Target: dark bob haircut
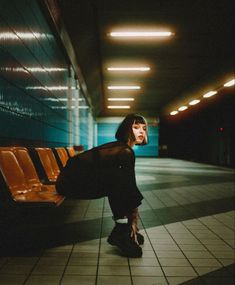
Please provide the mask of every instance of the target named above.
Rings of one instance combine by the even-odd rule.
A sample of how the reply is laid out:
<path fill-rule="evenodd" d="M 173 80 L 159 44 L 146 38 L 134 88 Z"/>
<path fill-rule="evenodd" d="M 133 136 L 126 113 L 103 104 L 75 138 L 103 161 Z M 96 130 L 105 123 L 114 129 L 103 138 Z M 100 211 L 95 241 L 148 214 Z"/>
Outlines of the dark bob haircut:
<path fill-rule="evenodd" d="M 147 128 L 147 122 L 143 116 L 136 114 L 128 114 L 120 124 L 116 132 L 115 137 L 118 141 L 121 141 L 126 143 L 130 140 L 135 140 L 135 138 L 132 130 L 132 126 L 134 123 L 139 124 L 145 124 Z M 144 140 L 142 141 L 144 142 L 139 145 L 144 145 L 148 143 L 148 136 L 147 129 L 146 130 L 146 135 Z"/>

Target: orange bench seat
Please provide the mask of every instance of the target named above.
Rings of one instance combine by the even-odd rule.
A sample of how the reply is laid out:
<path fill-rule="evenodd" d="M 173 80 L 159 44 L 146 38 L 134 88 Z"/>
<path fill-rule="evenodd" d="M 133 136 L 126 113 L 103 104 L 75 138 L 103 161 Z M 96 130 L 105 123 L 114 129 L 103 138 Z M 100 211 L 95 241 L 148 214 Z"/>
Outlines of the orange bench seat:
<path fill-rule="evenodd" d="M 0 170 L 1 174 L 0 185 L 0 191 L 4 191 L 9 201 L 17 204 L 32 205 L 37 205 L 58 206 L 64 201 L 65 197 L 57 193 L 54 185 L 44 185 L 40 182 L 34 167 L 30 158 L 27 154 L 27 149 L 22 148 L 4 147 L 0 147 Z M 27 159 L 29 164 L 27 166 Z"/>

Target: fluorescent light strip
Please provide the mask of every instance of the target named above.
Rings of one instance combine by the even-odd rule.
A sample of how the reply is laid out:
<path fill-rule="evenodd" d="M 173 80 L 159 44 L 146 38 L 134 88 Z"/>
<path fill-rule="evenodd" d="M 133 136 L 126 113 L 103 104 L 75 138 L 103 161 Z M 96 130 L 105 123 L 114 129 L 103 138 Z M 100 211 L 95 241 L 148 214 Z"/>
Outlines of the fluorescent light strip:
<path fill-rule="evenodd" d="M 183 111 L 189 108 L 186 106 L 180 106 L 182 107 L 178 108 L 178 111 Z"/>
<path fill-rule="evenodd" d="M 178 111 L 173 111 L 170 113 L 170 115 L 174 115 L 178 114 Z"/>
<path fill-rule="evenodd" d="M 195 105 L 199 103 L 201 101 L 197 99 L 194 100 L 193 100 L 188 104 L 191 105 Z"/>
<path fill-rule="evenodd" d="M 108 109 L 130 109 L 130 106 L 126 105 L 120 106 L 122 105 L 118 106 L 107 106 Z"/>
<path fill-rule="evenodd" d="M 141 72 L 148 71 L 151 69 L 148 67 L 108 67 L 107 70 L 110 71 L 139 71 Z"/>
<path fill-rule="evenodd" d="M 108 98 L 108 101 L 134 101 L 134 98 Z"/>
<path fill-rule="evenodd" d="M 137 32 L 138 31 L 134 32 L 129 31 L 125 32 L 111 32 L 110 35 L 112 37 L 168 37 L 173 35 L 173 33 L 168 31 L 159 31 L 143 32 L 145 31 L 139 32 L 141 31 Z"/>
<path fill-rule="evenodd" d="M 141 88 L 140 86 L 108 86 L 107 88 L 110 90 L 137 90 Z"/>
<path fill-rule="evenodd" d="M 230 87 L 234 85 L 235 85 L 235 79 L 233 79 L 224 84 L 224 87 Z"/>
<path fill-rule="evenodd" d="M 208 98 L 213 96 L 218 93 L 216 92 L 218 91 L 211 91 L 203 95 L 204 98 Z"/>
<path fill-rule="evenodd" d="M 69 109 L 67 110 L 72 109 L 87 109 L 90 107 L 88 106 L 77 106 L 79 107 L 73 106 L 68 107 L 66 106 L 54 106 L 50 108 L 55 109 Z"/>

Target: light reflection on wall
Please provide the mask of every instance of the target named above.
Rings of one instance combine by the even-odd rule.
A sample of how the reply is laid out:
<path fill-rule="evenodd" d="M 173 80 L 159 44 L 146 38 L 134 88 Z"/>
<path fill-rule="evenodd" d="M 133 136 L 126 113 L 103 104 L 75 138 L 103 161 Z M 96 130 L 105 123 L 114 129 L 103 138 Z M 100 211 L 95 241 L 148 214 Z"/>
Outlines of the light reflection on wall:
<path fill-rule="evenodd" d="M 3 9 L 0 10 L 0 28 L 1 26 L 0 38 L 0 145 L 6 142 L 8 146 L 13 141 L 21 142 L 22 145 L 30 140 L 30 145 L 51 146 L 62 146 L 68 145 L 71 134 L 69 126 L 71 126 L 71 120 L 74 128 L 79 129 L 79 143 L 84 145 L 86 150 L 88 143 L 88 121 L 89 107 L 82 92 L 75 89 L 76 83 L 69 90 L 69 64 L 60 50 L 58 44 L 39 7 L 37 0 L 27 0 L 21 1 L 13 0 L 11 1 L 5 1 Z M 69 103 L 67 99 L 69 93 L 72 94 L 72 99 Z M 74 124 L 75 118 L 79 118 L 79 124 Z M 71 118 L 67 115 L 72 114 Z"/>
<path fill-rule="evenodd" d="M 68 86 L 29 86 L 25 88 L 28 90 L 45 90 L 60 91 L 68 90 L 69 88 Z M 71 89 L 75 90 L 75 87 L 71 87 L 73 88 L 70 88 Z"/>
<path fill-rule="evenodd" d="M 36 32 L 26 33 L 28 32 L 19 32 L 15 31 L 17 32 L 0 32 L 0 41 L 3 40 L 5 41 L 10 40 L 18 40 L 19 38 L 22 39 L 26 39 L 30 40 L 35 39 L 42 39 L 53 38 L 53 36 L 49 34 L 42 33 Z"/>
<path fill-rule="evenodd" d="M 5 72 L 21 72 L 25 73 L 32 72 L 34 73 L 39 72 L 47 73 L 56 72 L 63 72 L 67 70 L 65 68 L 53 67 L 44 68 L 40 67 L 4 67 L 0 66 L 0 71 Z"/>
<path fill-rule="evenodd" d="M 59 96 L 67 97 L 68 71 L 68 64 L 58 46 L 57 41 L 53 35 L 38 5 L 38 1 L 34 0 L 18 1 L 5 1 L 0 13 L 0 28 L 1 26 L 0 38 L 0 144 L 6 143 L 9 145 L 14 141 L 21 142 L 25 145 L 28 140 L 32 144 L 51 146 L 68 145 L 68 126 L 69 122 L 66 114 L 66 110 L 57 109 L 53 109 L 50 101 L 42 100 L 50 97 L 58 100 L 58 105 L 62 107 L 65 103 L 57 99 Z"/>

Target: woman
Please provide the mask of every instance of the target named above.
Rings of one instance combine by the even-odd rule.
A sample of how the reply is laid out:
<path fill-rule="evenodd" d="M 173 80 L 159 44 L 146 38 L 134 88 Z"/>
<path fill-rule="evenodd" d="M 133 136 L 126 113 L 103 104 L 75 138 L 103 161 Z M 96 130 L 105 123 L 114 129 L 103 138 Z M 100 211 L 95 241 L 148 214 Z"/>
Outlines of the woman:
<path fill-rule="evenodd" d="M 147 122 L 142 116 L 135 114 L 128 114 L 119 126 L 116 133 L 115 137 L 117 141 L 98 146 L 70 159 L 59 176 L 56 185 L 58 193 L 68 197 L 80 199 L 94 199 L 107 196 L 109 201 L 115 223 L 115 226 L 107 240 L 110 244 L 115 245 L 122 251 L 123 255 L 130 257 L 142 257 L 142 250 L 139 245 L 144 243 L 144 239 L 142 235 L 138 233 L 138 207 L 141 203 L 143 197 L 136 185 L 135 172 L 135 156 L 132 147 L 135 145 L 143 145 L 147 144 Z"/>

